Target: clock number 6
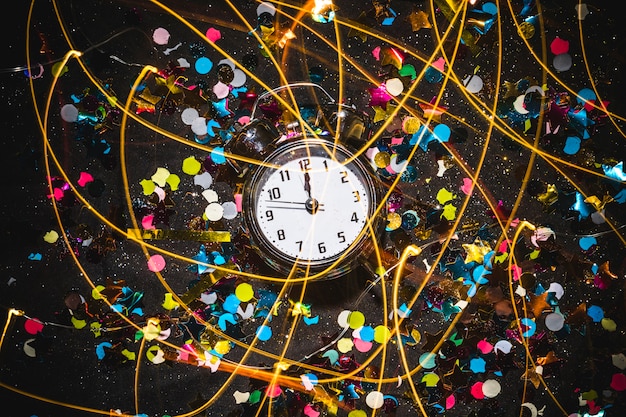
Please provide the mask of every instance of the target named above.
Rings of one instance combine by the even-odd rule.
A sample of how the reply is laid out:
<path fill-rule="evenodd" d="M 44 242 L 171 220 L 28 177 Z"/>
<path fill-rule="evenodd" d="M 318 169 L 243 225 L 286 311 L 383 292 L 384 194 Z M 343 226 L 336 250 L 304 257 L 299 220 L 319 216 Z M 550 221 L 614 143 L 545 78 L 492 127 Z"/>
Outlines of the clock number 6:
<path fill-rule="evenodd" d="M 326 252 L 326 248 L 324 244 L 324 242 L 320 242 L 318 245 L 318 249 L 320 253 L 324 253 Z"/>

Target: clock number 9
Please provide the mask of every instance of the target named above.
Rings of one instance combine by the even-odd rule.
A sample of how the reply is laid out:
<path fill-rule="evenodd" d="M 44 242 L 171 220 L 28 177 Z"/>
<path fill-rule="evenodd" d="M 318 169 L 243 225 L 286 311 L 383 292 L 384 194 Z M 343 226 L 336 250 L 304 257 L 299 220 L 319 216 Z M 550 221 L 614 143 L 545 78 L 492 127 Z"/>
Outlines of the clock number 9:
<path fill-rule="evenodd" d="M 265 214 L 268 221 L 270 221 L 274 220 L 273 211 L 271 210 L 266 210 Z"/>

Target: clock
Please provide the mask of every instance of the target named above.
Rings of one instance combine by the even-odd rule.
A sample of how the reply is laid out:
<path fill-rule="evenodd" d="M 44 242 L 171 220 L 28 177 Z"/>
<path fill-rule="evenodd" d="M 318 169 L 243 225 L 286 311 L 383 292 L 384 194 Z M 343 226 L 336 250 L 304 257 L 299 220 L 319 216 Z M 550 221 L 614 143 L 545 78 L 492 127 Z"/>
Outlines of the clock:
<path fill-rule="evenodd" d="M 348 118 L 351 114 L 335 104 L 330 115 L 321 108 L 319 112 L 329 117 L 316 117 L 316 121 L 326 120 L 325 126 L 343 126 L 338 135 L 316 126 L 318 134 L 312 135 L 303 130 L 295 134 L 280 133 L 283 127 L 263 118 L 254 120 L 239 133 L 229 150 L 249 160 L 243 190 L 242 210 L 244 223 L 254 248 L 270 267 L 286 276 L 297 277 L 316 275 L 321 279 L 330 279 L 344 275 L 366 260 L 371 253 L 382 226 L 383 215 L 379 209 L 381 190 L 373 169 L 369 163 L 356 156 L 351 144 L 361 130 L 354 128 L 355 120 Z M 345 121 L 349 121 L 349 129 L 345 132 Z"/>

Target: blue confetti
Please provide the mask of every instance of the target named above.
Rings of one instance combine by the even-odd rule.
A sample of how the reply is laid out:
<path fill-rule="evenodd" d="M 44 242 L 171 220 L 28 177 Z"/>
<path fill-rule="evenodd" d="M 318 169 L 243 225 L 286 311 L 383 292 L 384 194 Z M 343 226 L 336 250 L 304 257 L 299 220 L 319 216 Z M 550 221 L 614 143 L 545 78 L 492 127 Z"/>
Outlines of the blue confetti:
<path fill-rule="evenodd" d="M 226 297 L 226 298 L 223 304 L 223 309 L 228 312 L 233 314 L 236 313 L 239 306 L 241 302 L 237 297 L 235 294 L 231 294 Z"/>
<path fill-rule="evenodd" d="M 319 322 L 319 316 L 311 317 L 304 316 L 303 319 L 304 323 L 307 325 L 311 325 L 318 324 Z"/>
<path fill-rule="evenodd" d="M 586 236 L 579 239 L 579 246 L 585 251 L 589 250 L 591 247 L 597 244 L 597 241 L 595 237 L 590 236 Z"/>
<path fill-rule="evenodd" d="M 258 339 L 262 341 L 266 341 L 270 339 L 272 335 L 272 331 L 270 327 L 264 325 L 260 325 L 262 326 L 259 326 L 256 332 Z"/>
<path fill-rule="evenodd" d="M 213 65 L 213 63 L 209 58 L 205 57 L 200 57 L 195 63 L 195 67 L 196 71 L 200 74 L 207 74 L 212 69 Z"/>
<path fill-rule="evenodd" d="M 101 360 L 104 358 L 105 354 L 105 347 L 110 348 L 112 347 L 112 344 L 109 342 L 103 342 L 96 346 L 96 354 L 99 360 Z"/>
<path fill-rule="evenodd" d="M 600 322 L 604 317 L 604 312 L 602 308 L 598 306 L 594 305 L 591 305 L 587 310 L 587 315 L 592 318 L 593 322 Z"/>
<path fill-rule="evenodd" d="M 470 360 L 470 370 L 474 373 L 484 373 L 486 370 L 486 361 L 482 358 L 474 358 Z"/>
<path fill-rule="evenodd" d="M 222 331 L 226 331 L 227 329 L 227 323 L 235 324 L 237 323 L 235 318 L 233 314 L 231 313 L 225 313 L 221 315 L 220 314 L 218 321 L 218 325 Z"/>
<path fill-rule="evenodd" d="M 577 153 L 580 149 L 581 141 L 581 139 L 576 136 L 569 136 L 566 140 L 563 151 L 567 154 L 569 155 L 573 155 Z"/>

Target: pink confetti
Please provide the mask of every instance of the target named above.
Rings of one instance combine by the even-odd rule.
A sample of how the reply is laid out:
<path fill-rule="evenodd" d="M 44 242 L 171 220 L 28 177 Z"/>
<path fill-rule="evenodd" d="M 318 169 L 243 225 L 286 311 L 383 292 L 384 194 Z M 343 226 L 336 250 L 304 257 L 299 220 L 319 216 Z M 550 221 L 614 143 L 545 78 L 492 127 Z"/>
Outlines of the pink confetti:
<path fill-rule="evenodd" d="M 207 37 L 209 41 L 213 42 L 213 43 L 220 39 L 221 39 L 221 32 L 218 30 L 214 28 L 209 28 L 206 33 L 206 37 Z"/>
<path fill-rule="evenodd" d="M 467 195 L 470 195 L 472 191 L 472 189 L 473 181 L 469 178 L 463 178 L 463 184 L 460 188 L 463 193 Z"/>
<path fill-rule="evenodd" d="M 514 264 L 514 265 L 511 266 L 514 281 L 518 281 L 522 273 L 522 268 Z"/>
<path fill-rule="evenodd" d="M 551 51 L 554 55 L 558 55 L 566 53 L 569 51 L 569 41 L 562 39 L 557 36 L 551 43 L 550 46 Z"/>
<path fill-rule="evenodd" d="M 444 72 L 445 68 L 445 60 L 442 56 L 432 63 L 432 67 L 436 68 L 437 69 L 442 72 Z"/>
<path fill-rule="evenodd" d="M 266 391 L 266 395 L 270 398 L 276 398 L 282 394 L 282 390 L 280 386 L 275 384 L 271 384 L 267 387 Z"/>
<path fill-rule="evenodd" d="M 509 240 L 503 240 L 500 245 L 498 249 L 498 250 L 500 253 L 504 253 L 508 251 Z"/>
<path fill-rule="evenodd" d="M 155 229 L 155 227 L 153 223 L 155 215 L 151 214 L 147 215 L 142 218 L 142 225 L 143 229 L 147 230 L 151 230 Z"/>
<path fill-rule="evenodd" d="M 157 254 L 158 255 L 152 255 L 148 261 L 148 269 L 153 272 L 159 272 L 163 270 L 166 264 L 165 260 L 162 256 Z"/>
<path fill-rule="evenodd" d="M 484 394 L 482 388 L 483 384 L 484 383 L 479 381 L 479 382 L 474 383 L 471 388 L 471 395 L 475 398 L 479 400 L 485 399 L 484 398 Z"/>
<path fill-rule="evenodd" d="M 169 42 L 170 34 L 165 28 L 158 28 L 154 30 L 153 35 L 153 40 L 156 44 L 161 45 L 165 45 Z"/>
<path fill-rule="evenodd" d="M 81 187 L 85 187 L 86 185 L 94 180 L 91 174 L 90 174 L 86 172 L 81 172 L 80 175 L 80 179 L 79 177 L 78 183 Z"/>
<path fill-rule="evenodd" d="M 380 55 L 381 49 L 380 47 L 376 47 L 372 52 L 372 54 L 378 62 L 380 59 Z"/>
<path fill-rule="evenodd" d="M 373 343 L 371 342 L 364 341 L 358 338 L 354 338 L 353 341 L 355 348 L 360 352 L 367 352 L 372 349 Z"/>
<path fill-rule="evenodd" d="M 453 394 L 446 398 L 446 406 L 445 404 L 446 409 L 450 409 L 455 405 L 456 401 L 456 399 Z"/>
<path fill-rule="evenodd" d="M 477 347 L 483 354 L 487 354 L 491 352 L 493 349 L 493 345 L 485 340 L 484 339 L 480 341 L 479 341 L 477 345 Z"/>
<path fill-rule="evenodd" d="M 318 417 L 320 414 L 320 412 L 315 409 L 311 404 L 307 404 L 304 408 L 303 413 L 308 417 Z"/>
<path fill-rule="evenodd" d="M 35 318 L 32 318 L 27 320 L 24 325 L 25 330 L 30 334 L 34 335 L 41 332 L 42 331 L 44 326 L 42 322 Z"/>

